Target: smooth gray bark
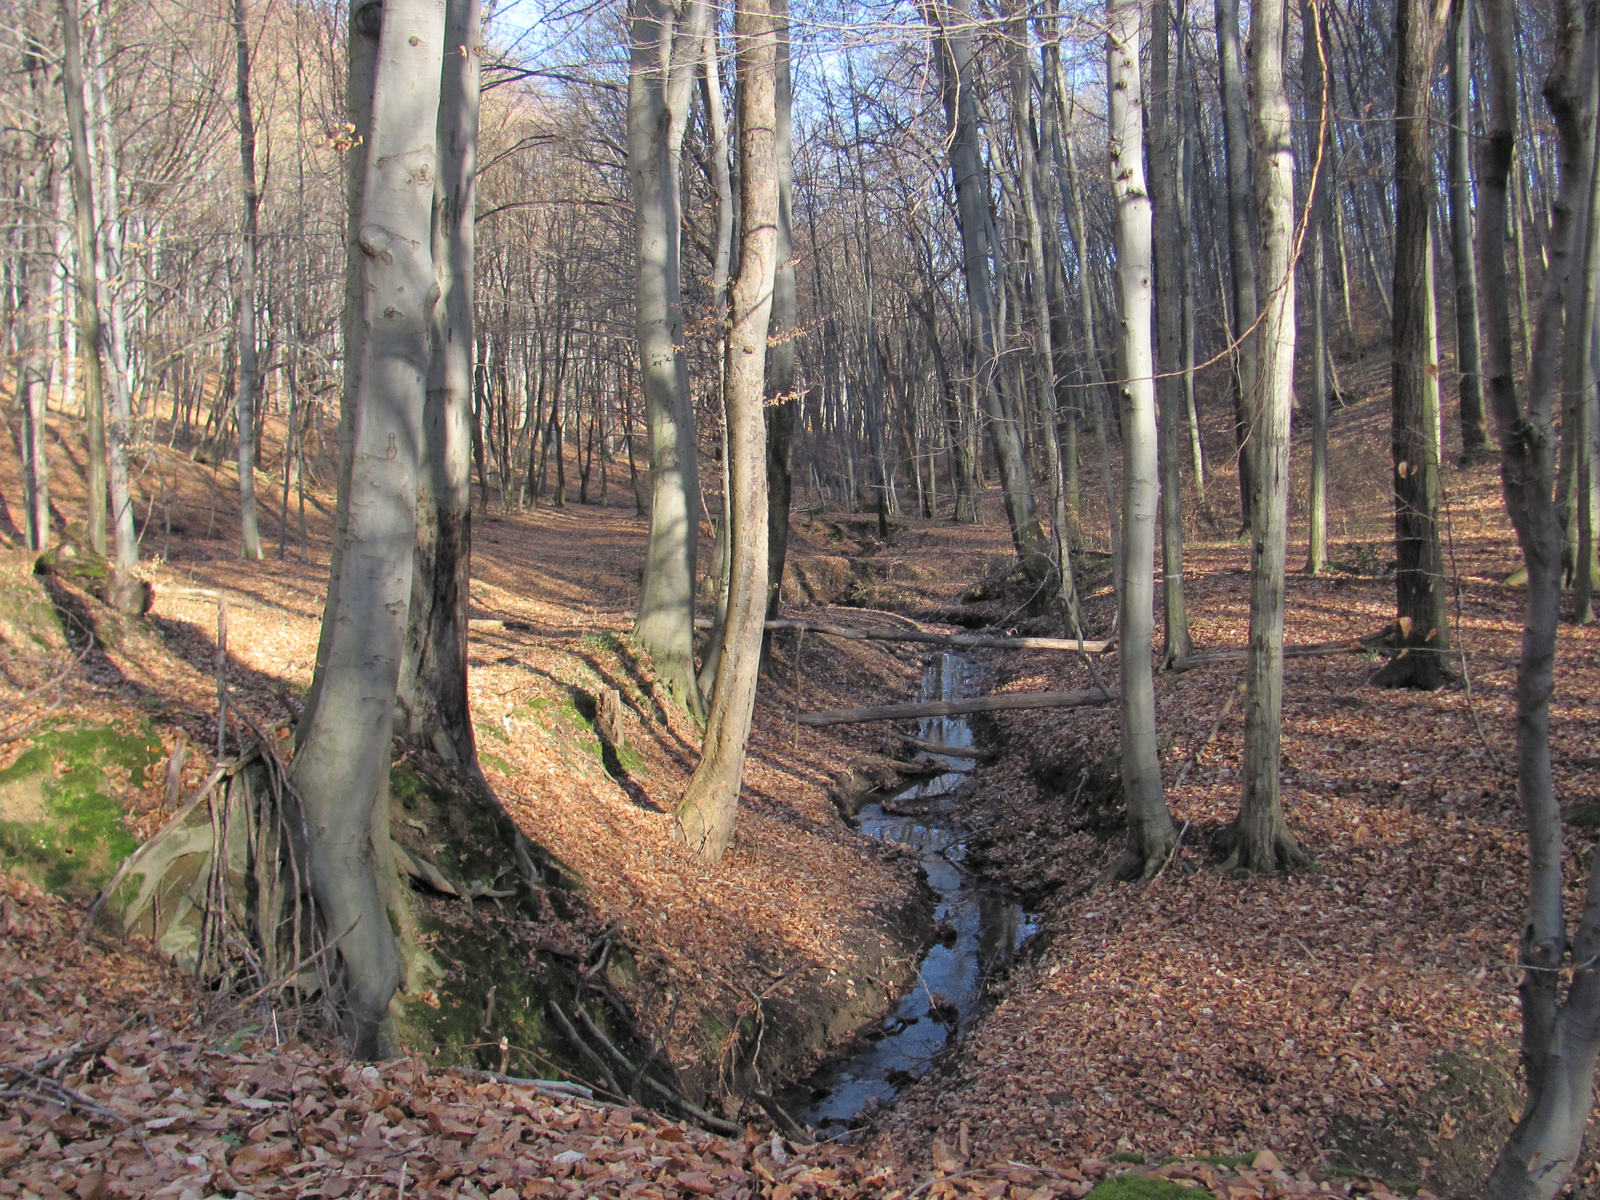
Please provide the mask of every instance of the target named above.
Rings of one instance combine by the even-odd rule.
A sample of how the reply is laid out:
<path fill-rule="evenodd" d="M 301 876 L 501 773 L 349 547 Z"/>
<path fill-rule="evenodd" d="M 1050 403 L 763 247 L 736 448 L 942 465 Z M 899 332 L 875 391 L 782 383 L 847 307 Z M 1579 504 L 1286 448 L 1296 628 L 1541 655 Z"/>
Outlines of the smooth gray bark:
<path fill-rule="evenodd" d="M 20 273 L 19 317 L 21 341 L 18 386 L 23 423 L 22 444 L 27 546 L 36 553 L 47 549 L 50 541 L 49 470 L 46 437 L 46 416 L 53 352 L 49 314 L 52 284 L 56 265 L 51 230 L 42 215 L 54 211 L 60 183 L 53 137 L 44 117 L 47 110 L 47 51 L 31 32 L 24 37 L 23 70 L 27 80 L 28 110 L 34 160 L 26 179 L 26 197 L 38 213 L 25 235 L 26 258 Z"/>
<path fill-rule="evenodd" d="M 1312 158 L 1306 169 L 1315 173 L 1311 180 L 1305 250 L 1311 293 L 1309 321 L 1309 393 L 1307 405 L 1311 419 L 1311 454 L 1308 505 L 1309 512 L 1306 572 L 1314 576 L 1325 569 L 1327 560 L 1327 501 L 1328 447 L 1326 366 L 1327 356 L 1327 280 L 1325 254 L 1329 204 L 1332 143 L 1331 107 L 1328 103 L 1325 57 L 1326 23 L 1317 0 L 1302 0 L 1303 67 L 1302 76 Z"/>
<path fill-rule="evenodd" d="M 1017 416 L 1009 411 L 1002 393 L 999 367 L 1000 333 L 996 310 L 990 195 L 979 146 L 972 16 L 965 0 L 948 3 L 929 3 L 924 6 L 925 17 L 935 37 L 941 88 L 948 125 L 947 155 L 956 194 L 971 341 L 976 361 L 976 389 L 987 415 L 1014 547 L 1031 576 L 1038 582 L 1050 574 L 1045 539 L 1037 518 Z"/>
<path fill-rule="evenodd" d="M 1249 423 L 1249 399 L 1255 392 L 1258 339 L 1250 332 L 1259 314 L 1250 205 L 1251 186 L 1245 88 L 1240 51 L 1239 0 L 1216 0 L 1215 9 L 1218 51 L 1218 66 L 1223 120 L 1228 237 L 1232 293 L 1230 338 L 1234 341 L 1234 392 L 1241 506 L 1241 532 L 1252 528 L 1248 506 L 1254 491 L 1250 474 L 1252 459 L 1247 446 L 1252 433 Z"/>
<path fill-rule="evenodd" d="M 1291 112 L 1286 93 L 1283 50 L 1287 23 L 1287 0 L 1256 0 L 1252 18 L 1252 114 L 1255 137 L 1255 167 L 1260 236 L 1258 293 L 1265 300 L 1256 342 L 1256 387 L 1250 403 L 1252 468 L 1250 629 L 1245 665 L 1245 718 L 1241 808 L 1229 831 L 1230 851 L 1224 868 L 1266 873 L 1289 868 L 1305 859 L 1287 826 L 1281 802 L 1280 761 L 1285 586 L 1295 343 L 1295 194 Z"/>
<path fill-rule="evenodd" d="M 1482 380 L 1482 356 L 1479 327 L 1479 288 L 1474 256 L 1473 219 L 1473 189 L 1470 148 L 1472 114 L 1471 93 L 1472 57 L 1472 0 L 1453 0 L 1450 30 L 1448 164 L 1449 223 L 1455 288 L 1456 366 L 1463 462 L 1472 463 L 1484 458 L 1489 450 Z"/>
<path fill-rule="evenodd" d="M 738 274 L 732 288 L 732 321 L 728 338 L 725 384 L 731 489 L 729 519 L 731 568 L 723 663 L 717 674 L 699 766 L 674 814 L 674 835 L 708 863 L 718 862 L 731 839 L 756 694 L 767 592 L 767 516 L 766 439 L 763 409 L 768 338 L 775 273 L 779 208 L 776 101 L 777 23 L 768 0 L 739 0 L 735 15 L 739 108 L 740 253 Z"/>
<path fill-rule="evenodd" d="M 1107 52 L 1110 172 L 1116 211 L 1117 276 L 1121 331 L 1118 348 L 1124 449 L 1122 571 L 1119 592 L 1122 788 L 1127 811 L 1128 846 L 1114 870 L 1122 878 L 1147 878 L 1163 866 L 1176 844 L 1176 831 L 1163 795 L 1158 752 L 1152 660 L 1154 551 L 1159 489 L 1152 325 L 1152 218 L 1143 165 L 1143 106 L 1139 64 L 1140 0 L 1107 0 Z"/>
<path fill-rule="evenodd" d="M 636 329 L 651 471 L 650 535 L 634 635 L 651 655 L 657 673 L 676 698 L 698 717 L 704 710 L 693 659 L 693 616 L 699 498 L 697 445 L 684 344 L 680 278 L 682 147 L 694 79 L 701 66 L 703 40 L 711 12 L 703 0 L 688 0 L 679 8 L 667 0 L 636 0 L 631 16 L 628 109 L 629 178 L 634 204 L 636 264 Z"/>
<path fill-rule="evenodd" d="M 1156 285 L 1155 307 L 1159 469 L 1161 480 L 1161 526 L 1164 633 L 1163 663 L 1178 665 L 1192 652 L 1183 588 L 1183 530 L 1181 480 L 1183 449 L 1179 436 L 1185 417 L 1184 372 L 1182 357 L 1183 249 L 1178 191 L 1179 170 L 1178 107 L 1175 100 L 1171 0 L 1154 0 L 1150 68 L 1152 92 L 1148 132 L 1151 185 L 1156 227 L 1154 258 Z"/>
<path fill-rule="evenodd" d="M 87 531 L 92 550 L 102 556 L 106 553 L 106 502 L 107 492 L 104 381 L 99 288 L 96 275 L 97 239 L 85 93 L 81 29 L 77 0 L 60 0 L 63 46 L 61 75 L 66 113 L 73 200 L 77 336 L 87 440 L 86 488 Z"/>
<path fill-rule="evenodd" d="M 385 0 L 377 42 L 371 125 L 358 235 L 363 291 L 360 377 L 351 417 L 350 470 L 340 572 L 331 581 L 322 622 L 328 630 L 326 658 L 319 668 L 319 703 L 306 714 L 291 772 L 307 814 L 309 876 L 326 936 L 338 941 L 337 1003 L 355 1054 L 373 1058 L 392 1051 L 387 1029 L 389 1005 L 400 979 L 400 964 L 382 889 L 389 862 L 387 796 L 395 702 L 411 591 L 422 414 L 427 390 L 431 314 L 438 295 L 432 258 L 432 215 L 445 8 L 443 0 Z"/>
<path fill-rule="evenodd" d="M 237 377 L 236 417 L 238 426 L 237 453 L 240 498 L 241 554 L 244 559 L 262 559 L 255 489 L 255 415 L 260 373 L 258 369 L 257 294 L 258 219 L 260 199 L 256 168 L 256 132 L 250 92 L 250 54 L 246 0 L 233 0 L 232 18 L 236 50 L 236 99 L 242 186 L 242 223 L 239 268 L 238 323 L 239 367 Z"/>
<path fill-rule="evenodd" d="M 1045 449 L 1051 501 L 1051 541 L 1057 573 L 1056 594 L 1069 634 L 1080 635 L 1083 625 L 1073 578 L 1067 484 L 1060 438 L 1060 422 L 1056 399 L 1055 357 L 1045 254 L 1046 236 L 1040 212 L 1038 164 L 1039 148 L 1030 115 L 1034 87 L 1029 30 L 1025 13 L 1013 2 L 1008 45 L 1012 130 L 1018 167 L 1017 191 L 1022 211 L 1029 280 L 1026 289 L 1031 310 L 1033 350 L 1042 418 L 1040 437 Z"/>
<path fill-rule="evenodd" d="M 413 578 L 404 658 L 398 688 L 400 734 L 470 768 L 477 760 L 467 684 L 471 525 L 471 420 L 474 333 L 475 205 L 480 67 L 480 8 L 478 0 L 446 0 L 445 46 L 437 122 L 437 167 L 433 197 L 432 256 L 440 294 L 431 316 L 430 362 L 422 427 L 422 467 L 418 475 Z"/>

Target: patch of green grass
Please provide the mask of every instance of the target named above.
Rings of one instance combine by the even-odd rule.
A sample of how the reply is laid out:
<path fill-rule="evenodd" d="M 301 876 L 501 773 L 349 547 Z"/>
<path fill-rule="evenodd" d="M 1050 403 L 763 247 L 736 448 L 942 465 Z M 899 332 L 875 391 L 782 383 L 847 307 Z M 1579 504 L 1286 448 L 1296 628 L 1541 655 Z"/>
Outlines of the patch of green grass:
<path fill-rule="evenodd" d="M 32 744 L 0 776 L 0 857 L 39 885 L 67 899 L 86 902 L 138 845 L 124 824 L 124 801 L 114 795 L 108 771 L 124 772 L 134 791 L 149 786 L 165 755 L 161 743 L 146 730 L 130 735 L 99 723 L 70 724 L 62 722 L 33 735 Z"/>
<path fill-rule="evenodd" d="M 1109 1156 L 1109 1161 L 1139 1165 L 1144 1165 L 1147 1161 L 1143 1154 L 1132 1151 L 1117 1151 Z"/>
<path fill-rule="evenodd" d="M 475 723 L 475 731 L 481 734 L 485 734 L 507 745 L 511 744 L 512 740 L 508 732 L 498 722 L 486 721 L 480 725 Z"/>
<path fill-rule="evenodd" d="M 1110 1177 L 1097 1184 L 1088 1194 L 1087 1200 L 1193 1200 L 1198 1193 L 1196 1189 L 1187 1188 L 1170 1180 L 1137 1173 L 1128 1173 Z"/>
<path fill-rule="evenodd" d="M 491 752 L 480 751 L 479 758 L 481 763 L 494 768 L 508 775 L 516 774 L 515 770 L 507 760 Z"/>

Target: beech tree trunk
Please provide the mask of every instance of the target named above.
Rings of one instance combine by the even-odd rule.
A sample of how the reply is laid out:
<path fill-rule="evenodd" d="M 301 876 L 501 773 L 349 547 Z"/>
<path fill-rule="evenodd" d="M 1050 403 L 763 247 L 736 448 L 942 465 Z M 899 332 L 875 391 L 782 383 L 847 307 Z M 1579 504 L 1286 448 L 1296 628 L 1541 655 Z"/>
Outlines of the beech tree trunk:
<path fill-rule="evenodd" d="M 478 0 L 446 0 L 445 42 L 436 135 L 438 162 L 433 193 L 432 254 L 440 295 L 432 313 L 428 380 L 422 427 L 422 467 L 418 476 L 414 570 L 398 709 L 403 736 L 471 769 L 477 761 L 467 685 L 471 536 L 471 419 L 474 333 L 475 199 L 480 67 L 480 8 Z"/>
<path fill-rule="evenodd" d="M 236 407 L 242 558 L 259 559 L 263 557 L 258 521 L 254 477 L 256 453 L 255 439 L 257 390 L 259 386 L 257 322 L 257 271 L 259 191 L 255 163 L 256 137 L 250 90 L 250 52 L 246 0 L 233 0 L 232 17 L 236 48 L 236 96 L 242 187 L 242 230 L 240 250 L 237 341 L 239 349 Z"/>
<path fill-rule="evenodd" d="M 1453 0 L 1450 28 L 1448 159 L 1450 233 L 1455 287 L 1456 365 L 1463 464 L 1481 461 L 1489 453 L 1488 432 L 1483 396 L 1478 281 L 1473 242 L 1473 194 L 1470 147 L 1471 132 L 1472 24 L 1470 0 Z"/>
<path fill-rule="evenodd" d="M 1107 51 L 1110 169 L 1116 212 L 1116 259 L 1121 327 L 1118 358 L 1124 449 L 1122 493 L 1123 550 L 1119 593 L 1122 787 L 1127 811 L 1128 847 L 1114 869 L 1120 878 L 1147 878 L 1159 870 L 1176 846 L 1176 831 L 1164 798 L 1158 756 L 1152 659 L 1154 546 L 1159 490 L 1152 329 L 1152 215 L 1143 169 L 1143 107 L 1139 66 L 1140 0 L 1107 0 Z"/>
<path fill-rule="evenodd" d="M 719 861 L 731 839 L 755 699 L 767 596 L 768 530 L 765 429 L 763 411 L 769 326 L 772 311 L 780 210 L 777 135 L 778 18 L 768 0 L 739 0 L 735 15 L 739 108 L 739 185 L 741 204 L 739 271 L 732 288 L 732 322 L 727 343 L 725 386 L 731 490 L 728 498 L 731 566 L 723 661 L 712 695 L 701 760 L 674 815 L 674 835 L 710 864 Z"/>
<path fill-rule="evenodd" d="M 1247 447 L 1252 431 L 1249 424 L 1249 399 L 1256 391 L 1256 358 L 1259 341 L 1250 330 L 1259 313 L 1250 211 L 1251 189 L 1245 87 L 1241 62 L 1238 0 L 1216 0 L 1215 10 L 1224 137 L 1229 254 L 1232 294 L 1230 337 L 1234 340 L 1234 392 L 1241 506 L 1241 532 L 1251 530 L 1250 501 L 1255 492 L 1250 475 L 1253 461 Z"/>
<path fill-rule="evenodd" d="M 636 326 L 651 472 L 650 534 L 635 632 L 669 691 L 696 716 L 705 715 L 693 655 L 694 588 L 699 506 L 698 453 L 684 346 L 680 277 L 682 146 L 691 94 L 711 9 L 701 0 L 687 0 L 680 12 L 669 0 L 636 0 L 630 21 L 631 48 L 628 99 L 629 178 L 634 202 L 636 262 Z"/>
<path fill-rule="evenodd" d="M 55 264 L 53 241 L 48 223 L 37 219 L 28 233 L 18 301 L 21 342 L 18 383 L 23 424 L 22 439 L 27 548 L 38 553 L 48 548 L 50 540 L 49 473 L 45 423 L 53 353 L 49 312 Z M 60 180 L 55 168 L 54 140 L 46 117 L 47 59 L 44 46 L 29 29 L 24 36 L 23 67 L 27 80 L 34 161 L 26 183 L 26 199 L 40 214 L 54 212 Z"/>
<path fill-rule="evenodd" d="M 792 82 L 788 0 L 771 0 L 770 10 L 776 23 L 775 146 L 778 193 L 778 212 L 775 251 L 776 262 L 767 368 L 767 408 L 768 556 L 766 617 L 770 620 L 778 616 L 786 557 L 792 496 L 790 457 L 797 406 L 794 390 L 797 310 L 797 285 L 793 252 Z M 763 640 L 764 655 L 770 639 Z"/>
<path fill-rule="evenodd" d="M 1489 63 L 1489 130 L 1479 156 L 1480 210 L 1477 237 L 1488 397 L 1498 427 L 1505 501 L 1523 553 L 1528 575 L 1522 646 L 1516 682 L 1517 785 L 1529 843 L 1527 908 L 1520 949 L 1523 1070 L 1528 1091 L 1522 1115 L 1500 1155 L 1485 1190 L 1495 1200 L 1549 1200 L 1561 1191 L 1577 1165 L 1592 1104 L 1595 1063 L 1600 1044 L 1600 859 L 1590 863 L 1587 895 L 1571 942 L 1565 922 L 1562 820 L 1551 773 L 1549 733 L 1560 600 L 1562 533 L 1555 498 L 1556 454 L 1554 361 L 1562 324 L 1562 296 L 1571 264 L 1575 208 L 1583 183 L 1576 169 L 1584 158 L 1583 92 L 1590 92 L 1589 120 L 1593 122 L 1593 87 L 1600 69 L 1595 26 L 1585 27 L 1581 0 L 1561 0 L 1555 61 L 1545 92 L 1561 138 L 1562 170 L 1550 241 L 1551 253 L 1535 330 L 1527 403 L 1521 403 L 1515 384 L 1505 235 L 1518 106 L 1511 0 L 1484 0 L 1485 46 Z M 1559 970 L 1566 964 L 1573 970 L 1563 1001 Z"/>
<path fill-rule="evenodd" d="M 1428 353 L 1430 217 L 1435 198 L 1429 123 L 1432 73 L 1441 30 L 1429 0 L 1398 0 L 1396 7 L 1396 52 L 1395 179 L 1397 200 L 1393 297 L 1392 454 L 1394 469 L 1397 602 L 1402 652 L 1377 675 L 1379 684 L 1434 690 L 1448 679 L 1444 658 L 1449 642 L 1446 606 L 1447 587 L 1438 521 L 1439 475 L 1435 427 L 1437 409 L 1429 410 L 1430 367 Z"/>
<path fill-rule="evenodd" d="M 1157 394 L 1159 407 L 1158 455 L 1161 485 L 1161 526 L 1164 633 L 1163 663 L 1169 667 L 1180 663 L 1192 653 L 1183 587 L 1182 440 L 1185 404 L 1182 353 L 1182 226 L 1179 215 L 1177 106 L 1174 91 L 1171 0 L 1154 0 L 1150 65 L 1152 96 L 1149 129 L 1151 182 L 1156 224 L 1154 251 Z"/>
<path fill-rule="evenodd" d="M 1283 679 L 1283 647 L 1291 425 L 1295 346 L 1295 194 L 1291 112 L 1285 88 L 1283 53 L 1287 22 L 1287 0 L 1255 0 L 1251 26 L 1252 100 L 1260 239 L 1258 294 L 1266 301 L 1256 342 L 1256 387 L 1251 397 L 1252 544 L 1250 625 L 1245 667 L 1245 724 L 1241 808 L 1229 831 L 1230 851 L 1224 866 L 1262 874 L 1285 869 L 1305 860 L 1283 817 L 1279 776 Z"/>
<path fill-rule="evenodd" d="M 1056 399 L 1055 357 L 1045 255 L 1046 235 L 1040 213 L 1038 167 L 1039 148 L 1030 115 L 1034 81 L 1031 64 L 1031 41 L 1026 16 L 1013 2 L 1008 51 L 1011 98 L 1012 131 L 1018 168 L 1017 191 L 1022 211 L 1029 278 L 1027 292 L 1031 308 L 1033 344 L 1042 419 L 1040 437 L 1045 449 L 1051 500 L 1051 541 L 1057 573 L 1056 594 L 1069 634 L 1079 635 L 1083 628 L 1073 576 L 1066 474 L 1060 440 L 1060 422 Z"/>
<path fill-rule="evenodd" d="M 63 47 L 61 75 L 66 112 L 74 213 L 77 338 L 87 439 L 86 488 L 87 531 L 92 550 L 103 557 L 106 551 L 107 458 L 101 320 L 96 272 L 97 240 L 85 94 L 81 29 L 77 0 L 60 0 Z"/>
<path fill-rule="evenodd" d="M 1327 489 L 1328 453 L 1327 402 L 1327 278 L 1325 257 L 1330 189 L 1328 185 L 1333 159 L 1332 126 L 1324 59 L 1327 45 L 1325 17 L 1317 0 L 1302 0 L 1303 62 L 1302 75 L 1312 160 L 1305 169 L 1316 172 L 1310 183 L 1309 218 L 1305 248 L 1311 292 L 1309 367 L 1310 395 L 1306 398 L 1312 425 L 1311 434 L 1307 574 L 1316 575 L 1325 570 L 1327 559 Z"/>
<path fill-rule="evenodd" d="M 1012 540 L 1021 561 L 1036 583 L 1046 579 L 1050 572 L 1046 543 L 1036 514 L 1021 432 L 1002 395 L 999 374 L 1000 331 L 996 316 L 989 188 L 980 153 L 972 17 L 965 0 L 928 4 L 924 12 L 935 37 L 941 88 L 949 129 L 947 153 L 957 200 L 970 331 L 976 362 L 976 388 L 988 417 Z"/>
<path fill-rule="evenodd" d="M 337 1003 L 355 1054 L 369 1059 L 393 1053 L 388 1027 L 389 1003 L 402 979 L 383 888 L 393 872 L 388 834 L 387 796 L 395 704 L 411 591 L 422 416 L 430 369 L 429 336 L 435 292 L 432 219 L 445 8 L 443 0 L 385 0 L 381 14 L 358 242 L 362 291 L 359 381 L 350 418 L 350 468 L 340 572 L 331 580 L 322 623 L 328 631 L 326 657 L 319 666 L 318 703 L 306 713 L 291 771 L 307 814 L 309 877 L 328 940 L 338 939 Z M 377 14 L 356 11 L 351 20 L 370 22 Z"/>

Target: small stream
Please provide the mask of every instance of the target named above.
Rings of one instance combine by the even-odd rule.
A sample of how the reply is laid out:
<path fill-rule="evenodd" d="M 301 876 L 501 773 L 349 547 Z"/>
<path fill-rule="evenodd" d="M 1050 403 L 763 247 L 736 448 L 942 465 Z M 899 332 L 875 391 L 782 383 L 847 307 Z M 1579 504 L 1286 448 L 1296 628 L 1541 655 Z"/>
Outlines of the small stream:
<path fill-rule="evenodd" d="M 934 917 L 943 939 L 930 948 L 920 964 L 918 982 L 879 1030 L 866 1034 L 855 1051 L 826 1065 L 808 1081 L 809 1096 L 794 1115 L 826 1136 L 842 1134 L 871 1101 L 889 1102 L 901 1087 L 928 1072 L 938 1052 L 970 1027 L 982 1010 L 985 978 L 996 968 L 1006 965 L 1037 928 L 1036 920 L 1011 894 L 986 883 L 962 866 L 967 849 L 961 831 L 940 823 L 973 760 L 940 756 L 953 771 L 917 783 L 884 800 L 864 806 L 857 815 L 858 828 L 875 838 L 914 847 L 937 899 Z M 964 655 L 942 652 L 925 669 L 920 699 L 953 700 L 977 696 L 982 669 Z M 951 747 L 973 747 L 973 732 L 966 717 L 922 718 L 918 733 L 921 739 Z"/>

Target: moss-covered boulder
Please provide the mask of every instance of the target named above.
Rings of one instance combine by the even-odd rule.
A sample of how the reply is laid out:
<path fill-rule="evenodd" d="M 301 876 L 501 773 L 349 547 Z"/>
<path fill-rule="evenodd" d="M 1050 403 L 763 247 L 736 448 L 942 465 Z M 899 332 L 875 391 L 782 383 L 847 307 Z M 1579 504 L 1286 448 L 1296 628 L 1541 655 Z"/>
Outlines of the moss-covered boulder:
<path fill-rule="evenodd" d="M 126 793 L 151 786 L 165 756 L 162 745 L 145 726 L 128 733 L 99 723 L 64 720 L 46 726 L 32 736 L 27 747 L 0 775 L 0 851 L 8 865 L 42 887 L 69 900 L 88 901 L 137 845 L 124 822 Z"/>

